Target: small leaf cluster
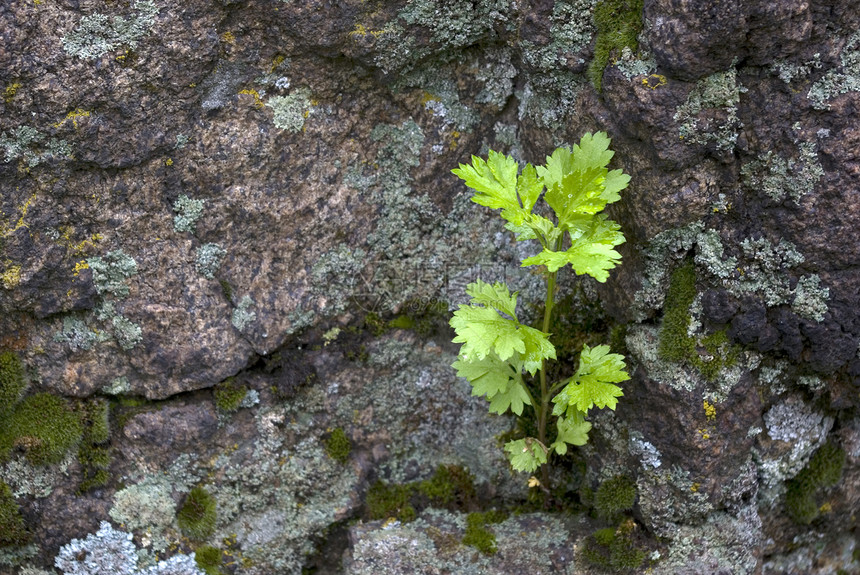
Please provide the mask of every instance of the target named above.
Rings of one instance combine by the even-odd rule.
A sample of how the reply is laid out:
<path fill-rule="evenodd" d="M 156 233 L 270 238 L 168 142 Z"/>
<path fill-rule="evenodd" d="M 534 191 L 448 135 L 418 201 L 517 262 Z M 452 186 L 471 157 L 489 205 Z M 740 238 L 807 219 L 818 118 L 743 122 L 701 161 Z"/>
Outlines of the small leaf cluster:
<path fill-rule="evenodd" d="M 584 419 L 591 407 L 614 409 L 623 392 L 617 384 L 628 379 L 622 355 L 610 353 L 609 346 L 583 347 L 576 375 L 550 386 L 545 383 L 545 362 L 558 356 L 548 333 L 556 273 L 569 264 L 577 275 L 587 275 L 603 283 L 622 258 L 615 248 L 625 241 L 619 225 L 601 213 L 607 205 L 620 199 L 619 192 L 629 185 L 630 176 L 607 167 L 614 154 L 609 148 L 610 140 L 604 132 L 584 135 L 577 146 L 556 149 L 541 167 L 528 164 L 521 170 L 515 159 L 491 150 L 486 160 L 473 155 L 471 165 L 460 164 L 453 172 L 475 191 L 472 202 L 499 211 L 518 241 L 532 240 L 538 242 L 541 251 L 522 260 L 522 267 L 539 266 L 547 280 L 547 306 L 542 330 L 523 324 L 517 316 L 517 292 L 512 293 L 505 283 L 489 284 L 479 280 L 466 286 L 470 302 L 458 308 L 449 322 L 456 334 L 453 342 L 462 344 L 454 369 L 471 383 L 474 396 L 487 396 L 492 413 L 522 415 L 525 406 L 545 410 L 551 399 L 557 428 L 556 442 L 546 446 L 545 430 L 539 430 L 540 438 L 526 438 L 510 442 L 504 447 L 514 470 L 532 472 L 546 463 L 551 453 L 565 454 L 569 445 L 585 445 L 591 424 Z M 536 400 L 531 392 L 527 379 L 541 372 L 541 396 Z M 555 219 L 540 214 L 549 212 L 535 207 L 542 196 Z M 546 413 L 541 413 L 539 421 L 546 421 Z"/>

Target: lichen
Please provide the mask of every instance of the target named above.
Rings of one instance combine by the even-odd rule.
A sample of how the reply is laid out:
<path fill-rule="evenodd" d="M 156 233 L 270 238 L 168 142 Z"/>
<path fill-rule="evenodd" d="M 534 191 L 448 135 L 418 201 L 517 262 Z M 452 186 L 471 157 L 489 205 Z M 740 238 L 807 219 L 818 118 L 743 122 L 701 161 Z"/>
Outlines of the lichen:
<path fill-rule="evenodd" d="M 128 296 L 129 292 L 129 287 L 125 280 L 138 274 L 138 266 L 134 259 L 121 250 L 115 250 L 107 253 L 104 257 L 93 257 L 85 259 L 92 272 L 94 286 L 100 295 L 110 294 L 120 298 Z"/>
<path fill-rule="evenodd" d="M 196 200 L 189 198 L 187 195 L 183 194 L 178 197 L 173 206 L 173 211 L 177 213 L 174 217 L 174 231 L 179 233 L 186 232 L 194 233 L 196 224 L 202 215 L 205 200 Z"/>
<path fill-rule="evenodd" d="M 812 192 L 816 184 L 824 175 L 824 171 L 818 159 L 816 144 L 812 142 L 800 142 L 798 160 L 785 160 L 770 150 L 757 159 L 743 165 L 741 169 L 741 175 L 746 186 L 755 191 L 762 191 L 775 202 L 781 203 L 787 196 L 798 206 L 802 197 Z"/>
<path fill-rule="evenodd" d="M 226 255 L 226 250 L 218 244 L 214 243 L 207 243 L 197 248 L 195 258 L 195 268 L 198 273 L 208 279 L 214 279 L 215 273 L 219 270 L 224 258 Z"/>
<path fill-rule="evenodd" d="M 847 40 L 840 55 L 841 71 L 831 70 L 823 77 L 812 85 L 808 93 L 808 97 L 814 108 L 820 110 L 830 109 L 830 105 L 827 101 L 839 95 L 849 92 L 860 91 L 860 30 L 851 35 Z"/>
<path fill-rule="evenodd" d="M 234 327 L 241 332 L 244 332 L 248 327 L 248 326 L 256 320 L 256 312 L 250 310 L 251 307 L 255 305 L 255 303 L 249 295 L 244 295 L 237 306 L 233 311 L 231 319 L 231 322 Z"/>
<path fill-rule="evenodd" d="M 132 49 L 136 48 L 139 40 L 149 33 L 160 10 L 152 0 L 136 0 L 132 8 L 137 12 L 127 17 L 119 16 L 109 16 L 99 13 L 95 13 L 89 16 L 84 16 L 73 31 L 62 39 L 64 49 L 69 55 L 86 60 L 96 59 L 107 53 L 126 46 Z"/>
<path fill-rule="evenodd" d="M 4 131 L 0 136 L 0 147 L 5 151 L 5 162 L 11 162 L 20 157 L 30 169 L 47 160 L 58 159 L 67 159 L 72 157 L 72 148 L 65 140 L 50 138 L 45 144 L 45 134 L 39 130 L 22 124 L 9 135 Z"/>
<path fill-rule="evenodd" d="M 727 151 L 733 149 L 742 125 L 737 113 L 741 93 L 747 90 L 737 82 L 737 70 L 733 67 L 724 72 L 719 72 L 700 80 L 689 94 L 685 102 L 678 107 L 673 118 L 679 125 L 679 136 L 686 144 L 705 145 L 713 143 L 718 151 Z"/>
<path fill-rule="evenodd" d="M 286 96 L 272 96 L 266 101 L 265 105 L 273 110 L 274 115 L 273 119 L 275 127 L 289 132 L 296 133 L 301 131 L 312 107 L 311 98 L 311 91 L 307 88 L 299 88 Z"/>

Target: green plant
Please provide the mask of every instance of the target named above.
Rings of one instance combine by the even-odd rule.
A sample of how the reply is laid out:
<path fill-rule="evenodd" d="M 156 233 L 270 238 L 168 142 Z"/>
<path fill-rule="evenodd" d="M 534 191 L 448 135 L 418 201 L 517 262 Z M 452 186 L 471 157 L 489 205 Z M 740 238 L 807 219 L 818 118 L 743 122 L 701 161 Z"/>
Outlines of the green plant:
<path fill-rule="evenodd" d="M 217 518 L 216 501 L 212 495 L 202 487 L 194 487 L 186 496 L 184 501 L 177 513 L 177 522 L 183 534 L 193 539 L 203 540 L 209 537 L 214 531 Z"/>
<path fill-rule="evenodd" d="M 623 523 L 616 528 L 608 528 L 597 530 L 586 539 L 582 547 L 582 554 L 588 563 L 612 572 L 622 572 L 640 567 L 646 559 L 646 553 L 635 544 L 632 535 L 632 521 Z"/>
<path fill-rule="evenodd" d="M 614 409 L 623 390 L 616 384 L 629 379 L 622 356 L 610 353 L 609 345 L 583 346 L 576 374 L 553 384 L 547 381 L 547 359 L 556 359 L 556 349 L 549 340 L 558 270 L 569 263 L 577 275 L 587 274 L 604 283 L 611 269 L 620 263 L 621 256 L 614 248 L 625 241 L 619 225 L 601 213 L 607 204 L 620 200 L 619 192 L 628 185 L 630 178 L 620 170 L 608 171 L 607 166 L 614 153 L 608 149 L 611 141 L 604 132 L 584 135 L 577 146 L 556 149 L 543 166 L 526 165 L 521 172 L 515 159 L 490 150 L 488 161 L 472 156 L 472 165 L 462 165 L 452 172 L 477 192 L 471 201 L 492 209 L 500 209 L 507 229 L 515 234 L 517 240 L 538 240 L 541 252 L 522 261 L 522 266 L 540 266 L 547 285 L 542 326 L 538 329 L 520 323 L 516 312 L 517 296 L 503 283 L 486 284 L 479 279 L 465 288 L 472 301 L 455 311 L 449 323 L 457 333 L 453 341 L 462 344 L 454 369 L 471 383 L 474 395 L 488 397 L 491 412 L 503 414 L 510 410 L 520 417 L 526 404 L 534 409 L 538 436 L 509 441 L 504 448 L 515 471 L 533 472 L 541 465 L 544 485 L 548 484 L 548 457 L 554 452 L 563 456 L 570 445 L 585 445 L 591 425 L 585 418 L 592 407 Z M 545 189 L 544 200 L 555 215 L 555 222 L 535 212 L 535 205 Z M 550 444 L 548 429 L 550 416 L 556 417 L 556 440 Z M 530 385 L 527 375 L 538 380 Z"/>
<path fill-rule="evenodd" d="M 327 455 L 340 463 L 345 463 L 348 459 L 352 449 L 352 445 L 343 428 L 338 427 L 332 431 L 329 437 L 325 442 L 325 448 Z"/>
<path fill-rule="evenodd" d="M 61 461 L 69 451 L 80 442 L 83 432 L 82 424 L 78 415 L 72 411 L 67 401 L 57 396 L 47 393 L 40 393 L 24 398 L 0 424 L 0 460 L 4 459 L 14 450 L 21 450 L 30 462 L 36 465 L 45 465 Z"/>
<path fill-rule="evenodd" d="M 413 520 L 417 517 L 417 513 L 409 500 L 413 490 L 411 485 L 388 485 L 381 481 L 377 481 L 367 492 L 366 503 L 369 516 L 372 520 L 394 517 L 405 523 Z"/>

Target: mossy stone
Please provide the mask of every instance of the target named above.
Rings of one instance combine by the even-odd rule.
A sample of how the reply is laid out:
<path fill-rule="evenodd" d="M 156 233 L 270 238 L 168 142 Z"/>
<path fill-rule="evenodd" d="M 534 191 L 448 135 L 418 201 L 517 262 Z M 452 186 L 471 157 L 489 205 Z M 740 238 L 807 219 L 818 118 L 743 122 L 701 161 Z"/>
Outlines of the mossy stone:
<path fill-rule="evenodd" d="M 506 512 L 495 510 L 483 512 L 476 512 L 468 514 L 466 518 L 466 528 L 462 543 L 475 548 L 485 555 L 491 555 L 497 553 L 496 539 L 495 534 L 486 527 L 488 524 L 499 523 L 503 521 L 508 517 Z"/>
<path fill-rule="evenodd" d="M 820 507 L 816 500 L 816 493 L 821 489 L 834 486 L 841 480 L 846 456 L 845 451 L 833 443 L 829 442 L 818 449 L 813 455 L 807 465 L 792 479 L 786 483 L 786 510 L 794 522 L 803 525 L 808 525 L 820 515 Z"/>
<path fill-rule="evenodd" d="M 410 501 L 412 490 L 412 485 L 388 485 L 381 481 L 377 481 L 368 491 L 366 499 L 366 504 L 369 517 L 374 520 L 394 517 L 403 522 L 408 522 L 413 520 L 418 516 Z"/>
<path fill-rule="evenodd" d="M 198 567 L 208 575 L 222 575 L 221 565 L 223 561 L 221 549 L 211 546 L 201 546 L 195 550 L 195 561 Z"/>
<path fill-rule="evenodd" d="M 247 388 L 243 385 L 237 384 L 234 378 L 230 377 L 216 385 L 214 389 L 214 393 L 215 403 L 218 410 L 227 413 L 237 411 L 247 394 Z"/>
<path fill-rule="evenodd" d="M 638 48 L 638 37 L 643 28 L 643 0 L 600 0 L 595 6 L 593 16 L 595 25 L 597 29 L 597 38 L 595 42 L 594 56 L 587 72 L 588 77 L 595 89 L 601 92 L 604 71 L 612 58 L 620 56 L 622 51 L 626 47 L 635 52 Z"/>
<path fill-rule="evenodd" d="M 17 405 L 13 412 L 5 418 L 5 424 L 0 429 L 0 459 L 7 458 L 14 449 L 23 451 L 28 460 L 35 465 L 45 465 L 61 461 L 69 451 L 80 442 L 83 432 L 83 427 L 79 417 L 64 399 L 48 393 L 39 393 L 26 398 Z"/>

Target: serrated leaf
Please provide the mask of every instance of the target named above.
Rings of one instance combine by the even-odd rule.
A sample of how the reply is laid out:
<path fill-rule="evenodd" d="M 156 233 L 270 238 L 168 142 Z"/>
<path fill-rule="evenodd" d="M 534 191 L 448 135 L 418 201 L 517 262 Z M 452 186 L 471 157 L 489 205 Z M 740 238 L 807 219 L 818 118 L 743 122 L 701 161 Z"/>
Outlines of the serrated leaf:
<path fill-rule="evenodd" d="M 517 185 L 517 190 L 519 197 L 524 209 L 530 212 L 543 190 L 544 185 L 542 180 L 538 176 L 535 167 L 530 164 L 527 164 L 518 178 Z"/>
<path fill-rule="evenodd" d="M 507 285 L 501 282 L 497 282 L 491 285 L 484 282 L 479 279 L 477 281 L 468 285 L 465 292 L 472 298 L 472 304 L 480 304 L 494 308 L 512 318 L 516 319 L 516 312 L 517 292 L 511 294 Z"/>
<path fill-rule="evenodd" d="M 614 384 L 631 379 L 625 370 L 624 357 L 618 354 L 611 354 L 609 346 L 603 345 L 590 348 L 585 344 L 581 353 L 579 369 L 569 382 L 553 400 L 556 405 L 552 413 L 558 415 L 566 411 L 570 407 L 574 407 L 583 413 L 595 406 L 601 409 L 607 407 L 614 410 L 617 404 L 617 398 L 623 396 L 623 392 L 620 387 Z"/>
<path fill-rule="evenodd" d="M 458 169 L 452 170 L 454 174 L 463 179 L 466 185 L 478 192 L 472 197 L 472 201 L 480 205 L 494 209 L 502 209 L 501 216 L 505 219 L 517 225 L 521 224 L 530 209 L 524 209 L 520 204 L 517 190 L 519 165 L 512 157 L 490 150 L 486 161 L 476 156 L 472 156 L 472 165 L 460 164 Z"/>
<path fill-rule="evenodd" d="M 543 366 L 543 359 L 556 359 L 556 351 L 554 346 L 549 340 L 548 335 L 537 329 L 526 326 L 521 326 L 521 331 L 526 351 L 522 354 L 523 367 L 532 375 Z"/>
<path fill-rule="evenodd" d="M 529 214 L 521 225 L 515 225 L 511 223 L 506 223 L 505 228 L 514 233 L 517 241 L 537 239 L 541 236 L 545 238 L 549 244 L 554 243 L 559 236 L 561 232 L 553 222 L 541 216 L 534 214 Z"/>
<path fill-rule="evenodd" d="M 485 359 L 469 361 L 460 358 L 451 365 L 457 370 L 457 376 L 466 378 L 472 386 L 472 396 L 486 395 L 489 400 L 500 393 L 505 393 L 510 385 L 518 385 L 522 384 L 521 361 L 516 361 L 512 363 L 500 360 L 495 354 L 490 354 Z"/>
<path fill-rule="evenodd" d="M 557 438 L 550 448 L 560 455 L 566 454 L 567 450 L 567 444 L 579 446 L 585 445 L 588 440 L 588 432 L 591 430 L 592 424 L 580 418 L 569 418 L 559 417 L 557 420 Z"/>
<path fill-rule="evenodd" d="M 533 438 L 527 438 L 508 442 L 504 448 L 508 454 L 508 458 L 514 471 L 522 471 L 530 473 L 534 472 L 538 467 L 546 463 L 547 459 L 547 450 L 540 442 Z"/>
<path fill-rule="evenodd" d="M 462 344 L 460 355 L 470 360 L 485 358 L 489 353 L 494 352 L 503 360 L 507 360 L 516 352 L 525 353 L 525 345 L 519 332 L 517 321 L 502 317 L 495 309 L 475 306 L 461 306 L 454 313 L 449 323 L 458 335 L 451 341 Z"/>
<path fill-rule="evenodd" d="M 497 393 L 491 398 L 490 402 L 489 411 L 493 413 L 504 414 L 509 409 L 518 416 L 522 414 L 525 405 L 531 405 L 531 401 L 523 386 L 521 378 L 517 381 L 507 386 L 506 390 Z"/>

